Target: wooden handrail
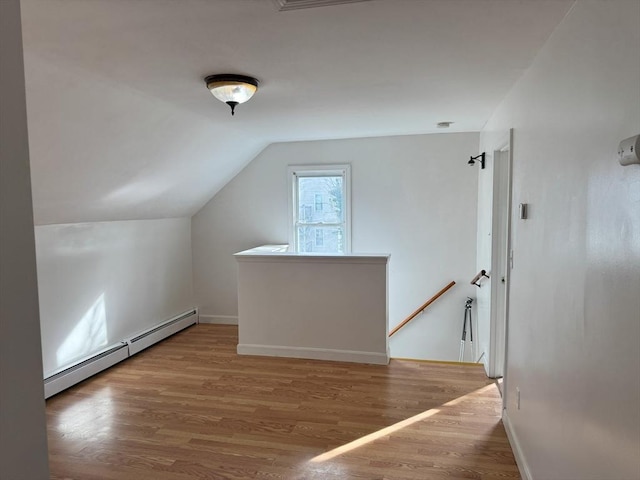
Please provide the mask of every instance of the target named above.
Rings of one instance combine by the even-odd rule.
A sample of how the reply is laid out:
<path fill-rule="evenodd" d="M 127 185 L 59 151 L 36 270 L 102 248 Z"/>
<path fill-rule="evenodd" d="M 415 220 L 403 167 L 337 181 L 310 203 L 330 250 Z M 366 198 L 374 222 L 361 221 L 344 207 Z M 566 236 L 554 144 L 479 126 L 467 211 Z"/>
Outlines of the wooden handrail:
<path fill-rule="evenodd" d="M 410 321 L 434 302 L 442 295 L 452 287 L 455 285 L 456 281 L 452 281 L 432 297 L 419 308 L 410 315 L 401 323 L 397 326 L 389 333 L 389 338 Z"/>

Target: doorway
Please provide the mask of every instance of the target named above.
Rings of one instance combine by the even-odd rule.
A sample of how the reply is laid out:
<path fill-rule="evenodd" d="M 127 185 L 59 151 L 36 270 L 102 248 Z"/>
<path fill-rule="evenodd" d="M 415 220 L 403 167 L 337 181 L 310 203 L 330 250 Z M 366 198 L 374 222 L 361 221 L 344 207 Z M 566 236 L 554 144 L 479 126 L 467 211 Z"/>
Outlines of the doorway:
<path fill-rule="evenodd" d="M 480 282 L 480 288 L 476 290 L 478 319 L 479 356 L 484 359 L 484 364 L 487 375 L 492 378 L 502 378 L 506 371 L 508 316 L 509 307 L 510 255 L 512 153 L 512 132 L 508 131 L 503 135 L 489 139 L 485 144 L 487 148 L 487 161 L 486 169 L 481 171 L 479 179 L 478 202 L 477 255 L 477 271 L 485 270 L 489 273 L 489 277 Z"/>
<path fill-rule="evenodd" d="M 492 378 L 499 378 L 504 376 L 505 371 L 508 316 L 511 247 L 510 249 L 511 189 L 511 141 L 494 152 L 494 168 L 493 183 L 494 199 L 492 211 L 493 225 L 492 271 L 494 280 L 491 285 L 492 289 L 491 295 L 492 299 L 490 331 L 491 331 L 491 345 L 489 358 L 491 375 Z"/>

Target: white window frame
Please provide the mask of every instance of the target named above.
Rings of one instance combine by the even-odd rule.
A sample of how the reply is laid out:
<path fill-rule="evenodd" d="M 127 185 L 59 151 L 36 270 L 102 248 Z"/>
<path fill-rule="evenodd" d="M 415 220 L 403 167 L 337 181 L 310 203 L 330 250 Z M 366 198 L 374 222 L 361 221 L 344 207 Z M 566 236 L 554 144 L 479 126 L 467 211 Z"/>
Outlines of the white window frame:
<path fill-rule="evenodd" d="M 298 252 L 296 229 L 298 212 L 297 183 L 298 178 L 302 177 L 321 176 L 342 176 L 343 180 L 344 222 L 345 226 L 344 239 L 344 253 L 347 254 L 351 253 L 351 167 L 348 163 L 338 165 L 296 165 L 288 167 L 288 181 L 289 239 L 290 251 Z"/>

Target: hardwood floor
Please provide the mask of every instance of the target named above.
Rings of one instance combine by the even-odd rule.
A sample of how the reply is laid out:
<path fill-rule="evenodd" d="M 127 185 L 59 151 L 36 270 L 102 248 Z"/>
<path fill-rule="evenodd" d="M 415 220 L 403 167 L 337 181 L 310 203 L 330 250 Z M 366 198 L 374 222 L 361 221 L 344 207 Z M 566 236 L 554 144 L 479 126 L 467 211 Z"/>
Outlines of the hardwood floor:
<path fill-rule="evenodd" d="M 106 479 L 166 480 L 207 479 L 464 479 L 520 479 L 500 418 L 500 397 L 494 383 L 485 377 L 482 367 L 392 360 L 389 366 L 381 366 L 236 355 L 237 326 L 197 325 L 48 400 L 47 409 L 51 478 L 56 479 L 101 480 Z"/>

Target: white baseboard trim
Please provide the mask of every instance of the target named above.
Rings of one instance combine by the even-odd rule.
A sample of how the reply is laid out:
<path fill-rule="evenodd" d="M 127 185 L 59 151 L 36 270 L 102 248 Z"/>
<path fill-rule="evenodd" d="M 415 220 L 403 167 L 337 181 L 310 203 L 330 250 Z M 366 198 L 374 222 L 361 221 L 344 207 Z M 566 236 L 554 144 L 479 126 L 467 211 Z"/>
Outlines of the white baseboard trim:
<path fill-rule="evenodd" d="M 522 478 L 524 480 L 533 480 L 529 467 L 521 448 L 519 441 L 507 414 L 507 410 L 503 410 L 502 417 L 504 427 L 510 444 L 513 451 L 516 462 Z"/>
<path fill-rule="evenodd" d="M 277 346 L 267 345 L 242 344 L 238 344 L 236 352 L 240 355 L 252 355 L 282 357 L 310 359 L 372 364 L 387 365 L 390 357 L 389 352 L 385 353 L 359 351 L 327 349 L 306 347 Z"/>
<path fill-rule="evenodd" d="M 238 325 L 238 316 L 222 315 L 211 315 L 199 314 L 199 323 L 208 324 Z"/>

